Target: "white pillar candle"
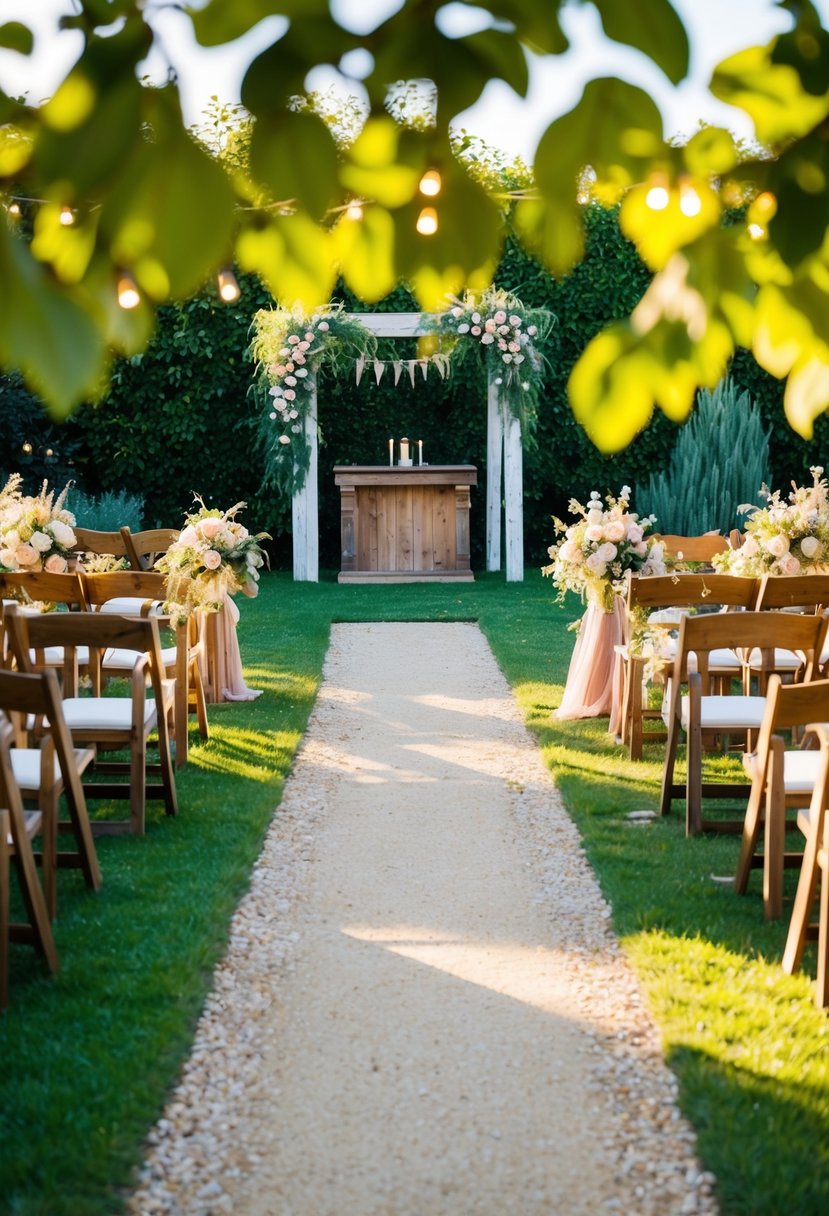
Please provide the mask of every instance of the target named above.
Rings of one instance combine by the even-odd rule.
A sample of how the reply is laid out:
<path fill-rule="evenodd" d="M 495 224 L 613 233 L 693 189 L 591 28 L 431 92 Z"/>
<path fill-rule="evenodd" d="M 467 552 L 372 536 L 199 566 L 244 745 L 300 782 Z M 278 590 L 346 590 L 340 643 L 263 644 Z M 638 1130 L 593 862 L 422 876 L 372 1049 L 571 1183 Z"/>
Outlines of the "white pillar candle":
<path fill-rule="evenodd" d="M 393 466 L 394 461 L 393 454 L 394 441 L 392 437 L 389 440 L 389 465 Z"/>
<path fill-rule="evenodd" d="M 423 443 L 422 439 L 418 441 L 418 464 L 422 466 Z"/>
<path fill-rule="evenodd" d="M 400 462 L 409 461 L 409 440 L 405 437 L 400 440 Z"/>

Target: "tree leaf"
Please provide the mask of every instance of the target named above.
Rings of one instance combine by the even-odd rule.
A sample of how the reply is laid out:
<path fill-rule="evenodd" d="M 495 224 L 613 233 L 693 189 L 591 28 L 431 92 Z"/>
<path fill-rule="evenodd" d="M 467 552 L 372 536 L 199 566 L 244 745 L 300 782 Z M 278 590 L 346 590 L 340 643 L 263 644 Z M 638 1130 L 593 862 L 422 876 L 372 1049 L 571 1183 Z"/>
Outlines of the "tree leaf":
<path fill-rule="evenodd" d="M 639 49 L 662 69 L 672 83 L 677 84 L 687 75 L 689 63 L 689 47 L 687 34 L 684 25 L 668 0 L 650 0 L 644 5 L 619 4 L 617 0 L 592 0 L 600 15 L 604 31 L 611 40 Z"/>
<path fill-rule="evenodd" d="M 275 217 L 263 228 L 241 232 L 237 244 L 237 256 L 241 269 L 258 273 L 265 282 L 275 299 L 289 307 L 298 302 L 302 303 L 309 312 L 330 298 L 336 276 L 336 265 L 332 237 L 304 214 L 298 213 L 288 217 Z"/>
<path fill-rule="evenodd" d="M 332 237 L 343 277 L 350 287 L 361 300 L 375 303 L 394 289 L 397 279 L 394 262 L 395 227 L 392 217 L 385 208 L 375 205 L 365 206 L 362 219 L 356 220 L 343 216 L 333 230 Z"/>
<path fill-rule="evenodd" d="M 814 420 L 829 408 L 829 349 L 823 345 L 820 355 L 815 354 L 800 360 L 789 376 L 784 394 L 784 407 L 787 419 L 792 427 L 803 439 L 812 440 Z"/>
<path fill-rule="evenodd" d="M 620 224 L 626 236 L 634 242 L 647 265 L 654 270 L 662 269 L 677 250 L 697 240 L 703 232 L 719 224 L 721 212 L 718 196 L 704 179 L 696 179 L 668 189 L 668 204 L 663 208 L 655 211 L 648 203 L 651 184 L 647 182 L 626 192 L 620 211 Z M 684 200 L 692 189 L 699 209 L 696 214 L 686 215 L 682 209 Z"/>
<path fill-rule="evenodd" d="M 205 47 L 218 46 L 241 37 L 267 16 L 282 15 L 292 18 L 324 16 L 328 13 L 328 0 L 234 0 L 230 4 L 225 0 L 214 0 L 203 7 L 187 7 L 198 42 Z"/>
<path fill-rule="evenodd" d="M 518 37 L 532 50 L 538 53 L 559 54 L 568 50 L 569 43 L 559 23 L 558 15 L 563 0 L 480 0 L 479 7 L 486 9 L 496 17 L 506 19 L 514 25 Z"/>
<path fill-rule="evenodd" d="M 805 91 L 796 70 L 788 64 L 775 64 L 772 60 L 773 42 L 765 47 L 755 47 L 739 52 L 720 63 L 714 72 L 710 86 L 711 92 L 721 100 L 744 110 L 753 119 L 758 140 L 772 149 L 790 140 L 802 137 L 823 121 L 829 112 L 829 95 L 815 96 Z"/>
<path fill-rule="evenodd" d="M 323 120 L 314 114 L 285 112 L 278 117 L 260 117 L 254 125 L 250 149 L 250 166 L 252 174 L 268 192 L 270 198 L 277 201 L 296 199 L 309 214 L 319 219 L 339 197 L 337 149 L 330 132 Z"/>
<path fill-rule="evenodd" d="M 34 48 L 34 38 L 31 30 L 20 22 L 12 21 L 0 25 L 0 48 L 8 49 L 27 56 L 31 54 Z"/>
<path fill-rule="evenodd" d="M 241 103 L 253 114 L 258 116 L 282 113 L 291 97 L 304 93 L 306 77 L 311 68 L 323 64 L 337 65 L 344 54 L 360 44 L 356 36 L 338 26 L 327 14 L 316 15 L 316 6 L 311 6 L 310 12 L 301 20 L 294 21 L 286 33 L 252 61 L 244 76 L 241 89 Z"/>

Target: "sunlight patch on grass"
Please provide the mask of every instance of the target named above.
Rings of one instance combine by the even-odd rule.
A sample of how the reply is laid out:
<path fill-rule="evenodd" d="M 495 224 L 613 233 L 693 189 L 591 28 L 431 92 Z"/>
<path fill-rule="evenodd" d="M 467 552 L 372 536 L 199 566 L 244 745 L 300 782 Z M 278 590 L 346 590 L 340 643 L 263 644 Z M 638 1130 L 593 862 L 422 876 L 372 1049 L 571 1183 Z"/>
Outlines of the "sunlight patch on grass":
<path fill-rule="evenodd" d="M 284 777 L 289 770 L 292 758 L 301 738 L 300 731 L 264 731 L 221 725 L 213 725 L 209 742 L 202 747 L 190 749 L 190 763 L 196 768 L 241 777 L 258 782 L 270 782 L 276 777 Z"/>

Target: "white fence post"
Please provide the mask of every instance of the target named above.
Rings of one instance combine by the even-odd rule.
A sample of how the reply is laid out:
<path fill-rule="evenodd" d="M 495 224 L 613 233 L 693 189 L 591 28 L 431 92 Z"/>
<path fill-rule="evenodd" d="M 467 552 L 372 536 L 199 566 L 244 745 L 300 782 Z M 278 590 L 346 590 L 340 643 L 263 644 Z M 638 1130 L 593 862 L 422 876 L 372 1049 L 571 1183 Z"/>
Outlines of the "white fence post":
<path fill-rule="evenodd" d="M 503 427 L 503 412 L 500 399 L 499 386 L 495 384 L 496 373 L 491 368 L 488 373 L 487 396 L 487 457 L 486 480 L 486 570 L 499 571 L 501 567 L 501 524 Z"/>
<path fill-rule="evenodd" d="M 317 378 L 312 372 L 312 383 L 309 389 L 309 399 L 304 421 L 305 438 L 309 448 L 309 465 L 304 486 L 292 496 L 293 576 L 295 581 L 319 582 L 318 488 Z"/>
<path fill-rule="evenodd" d="M 504 436 L 505 529 L 506 545 L 506 582 L 523 582 L 524 572 L 523 525 L 523 450 L 520 420 L 510 414 L 505 402 L 503 406 Z"/>

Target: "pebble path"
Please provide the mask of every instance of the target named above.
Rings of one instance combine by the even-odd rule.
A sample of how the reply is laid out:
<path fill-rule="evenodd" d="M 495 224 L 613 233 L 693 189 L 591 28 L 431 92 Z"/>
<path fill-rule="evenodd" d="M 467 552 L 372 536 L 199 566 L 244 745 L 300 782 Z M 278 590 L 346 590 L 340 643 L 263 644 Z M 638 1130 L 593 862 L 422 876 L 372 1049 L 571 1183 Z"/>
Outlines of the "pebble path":
<path fill-rule="evenodd" d="M 317 705 L 218 969 L 182 1079 L 149 1139 L 147 1159 L 127 1209 L 135 1216 L 500 1216 L 507 1211 L 525 1216 L 708 1216 L 717 1212 L 713 1179 L 696 1160 L 694 1133 L 676 1108 L 676 1081 L 662 1060 L 658 1034 L 610 928 L 610 915 L 577 834 L 482 633 L 474 624 L 335 624 Z"/>

